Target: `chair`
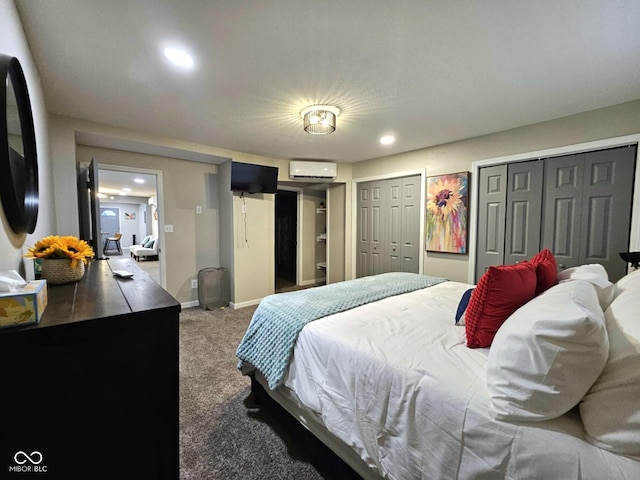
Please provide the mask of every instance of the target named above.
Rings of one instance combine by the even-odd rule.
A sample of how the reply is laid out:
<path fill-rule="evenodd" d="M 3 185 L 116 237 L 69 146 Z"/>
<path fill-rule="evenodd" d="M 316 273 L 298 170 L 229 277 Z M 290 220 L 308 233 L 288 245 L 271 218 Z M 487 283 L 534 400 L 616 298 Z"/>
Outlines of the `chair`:
<path fill-rule="evenodd" d="M 156 260 L 158 259 L 159 250 L 158 245 L 159 241 L 157 236 L 150 236 L 146 243 L 143 245 L 132 245 L 130 248 L 130 254 L 135 260 L 139 262 L 141 257 L 149 257 Z M 150 245 L 147 247 L 144 245 Z"/>
<path fill-rule="evenodd" d="M 115 233 L 113 237 L 108 237 L 105 239 L 105 243 L 103 248 L 103 252 L 107 252 L 109 248 L 110 243 L 114 241 L 116 248 L 119 253 L 122 253 L 121 245 L 120 244 L 120 240 L 122 236 L 122 233 L 118 232 L 119 233 Z"/>

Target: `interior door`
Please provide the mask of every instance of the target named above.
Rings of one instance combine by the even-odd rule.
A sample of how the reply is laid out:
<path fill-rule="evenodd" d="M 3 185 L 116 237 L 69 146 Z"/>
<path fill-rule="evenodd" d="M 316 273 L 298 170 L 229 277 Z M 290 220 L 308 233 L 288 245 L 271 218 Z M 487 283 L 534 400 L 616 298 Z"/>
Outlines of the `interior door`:
<path fill-rule="evenodd" d="M 98 196 L 99 178 L 98 172 L 99 168 L 98 162 L 94 159 L 92 159 L 89 166 L 88 173 L 88 185 L 90 196 L 91 234 L 90 243 L 95 252 L 96 259 L 103 259 L 104 257 L 101 233 L 100 210 L 100 200 Z"/>
<path fill-rule="evenodd" d="M 77 166 L 77 184 L 78 200 L 79 222 L 79 230 L 80 234 L 79 238 L 91 244 L 91 204 L 90 191 L 88 185 L 88 168 L 83 166 L 78 161 Z"/>
<path fill-rule="evenodd" d="M 479 190 L 478 203 L 477 253 L 476 258 L 475 281 L 477 282 L 490 266 L 500 265 L 504 263 L 505 228 L 506 224 L 507 172 L 507 164 L 481 168 L 479 172 L 478 186 Z"/>
<path fill-rule="evenodd" d="M 421 175 L 409 176 L 357 184 L 357 250 L 356 267 L 357 277 L 395 271 L 419 273 L 420 245 L 420 201 Z"/>
<path fill-rule="evenodd" d="M 384 212 L 383 228 L 385 240 L 385 249 L 383 271 L 386 272 L 402 271 L 402 251 L 401 247 L 402 223 L 402 178 L 395 178 L 382 182 L 383 187 L 382 192 L 381 204 Z"/>
<path fill-rule="evenodd" d="M 108 246 L 107 250 L 104 250 L 106 243 L 106 239 L 110 237 L 114 237 L 115 233 L 122 232 L 120 221 L 120 209 L 116 207 L 100 207 L 100 224 L 101 228 L 100 243 L 103 247 L 103 255 L 107 251 L 115 249 L 115 245 L 113 243 Z"/>
<path fill-rule="evenodd" d="M 420 263 L 420 207 L 421 175 L 403 178 L 401 194 L 402 198 L 401 227 L 401 259 L 402 257 L 401 271 L 415 273 L 419 273 Z"/>
<path fill-rule="evenodd" d="M 637 146 L 633 146 L 590 152 L 585 155 L 584 179 L 580 236 L 581 241 L 580 264 L 600 263 L 605 267 L 611 281 L 616 281 L 626 274 L 627 268 L 626 262 L 621 261 L 618 253 L 628 251 L 635 163 Z"/>
<path fill-rule="evenodd" d="M 384 185 L 380 182 L 372 182 L 370 189 L 370 219 L 369 223 L 370 229 L 370 236 L 369 275 L 379 274 L 384 272 L 384 218 L 383 189 Z"/>
<path fill-rule="evenodd" d="M 370 219 L 371 215 L 370 210 L 370 205 L 371 187 L 370 183 L 359 183 L 357 189 L 357 232 L 356 275 L 357 279 L 369 275 L 370 251 L 371 247 L 370 236 Z"/>
<path fill-rule="evenodd" d="M 582 216 L 582 201 L 585 153 L 545 160 L 545 190 L 543 232 L 542 248 L 549 248 L 553 253 L 560 269 L 580 265 L 580 240 Z"/>
<path fill-rule="evenodd" d="M 544 167 L 544 162 L 539 160 L 508 164 L 505 249 L 504 264 L 514 264 L 532 258 L 540 249 L 540 244 L 542 209 L 542 191 Z"/>

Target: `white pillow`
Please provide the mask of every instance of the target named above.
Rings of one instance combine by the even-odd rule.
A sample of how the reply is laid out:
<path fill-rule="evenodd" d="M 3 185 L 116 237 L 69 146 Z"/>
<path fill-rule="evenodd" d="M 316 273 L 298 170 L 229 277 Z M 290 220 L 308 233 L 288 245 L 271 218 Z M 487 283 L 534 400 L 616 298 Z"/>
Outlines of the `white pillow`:
<path fill-rule="evenodd" d="M 601 264 L 589 264 L 566 269 L 558 273 L 558 282 L 573 280 L 584 280 L 589 282 L 595 286 L 601 308 L 605 311 L 615 296 L 616 289 L 615 285 L 609 281 L 606 269 Z"/>
<path fill-rule="evenodd" d="M 606 325 L 610 342 L 609 358 L 601 374 L 580 404 L 580 412 L 588 441 L 599 447 L 616 453 L 640 458 L 640 314 L 640 296 L 638 292 L 626 289 L 612 303 L 605 313 Z"/>
<path fill-rule="evenodd" d="M 618 293 L 624 290 L 632 289 L 640 293 L 640 269 L 631 272 L 626 275 L 616 282 L 615 286 Z"/>
<path fill-rule="evenodd" d="M 576 406 L 598 377 L 607 359 L 609 345 L 604 322 L 604 316 L 594 287 L 586 281 L 577 280 L 559 284 L 549 289 L 523 306 L 507 319 L 496 334 L 488 356 L 487 377 L 491 412 L 496 419 L 510 421 L 542 421 L 560 416 Z"/>

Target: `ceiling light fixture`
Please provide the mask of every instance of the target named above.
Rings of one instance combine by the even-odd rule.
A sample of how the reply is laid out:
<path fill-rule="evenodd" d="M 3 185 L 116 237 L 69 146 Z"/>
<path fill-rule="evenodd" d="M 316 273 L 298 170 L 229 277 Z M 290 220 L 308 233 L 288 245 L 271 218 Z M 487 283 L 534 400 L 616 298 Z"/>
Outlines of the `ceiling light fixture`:
<path fill-rule="evenodd" d="M 194 60 L 190 55 L 183 51 L 178 49 L 172 48 L 166 48 L 164 51 L 164 55 L 173 63 L 177 65 L 182 67 L 191 68 L 194 64 Z"/>
<path fill-rule="evenodd" d="M 380 138 L 380 143 L 384 145 L 389 145 L 394 143 L 395 141 L 395 137 L 391 135 L 385 135 Z"/>
<path fill-rule="evenodd" d="M 341 113 L 340 109 L 334 106 L 322 105 L 314 105 L 306 108 L 301 111 L 300 114 L 304 122 L 304 129 L 307 133 L 321 135 L 332 133 L 336 128 L 336 117 Z"/>

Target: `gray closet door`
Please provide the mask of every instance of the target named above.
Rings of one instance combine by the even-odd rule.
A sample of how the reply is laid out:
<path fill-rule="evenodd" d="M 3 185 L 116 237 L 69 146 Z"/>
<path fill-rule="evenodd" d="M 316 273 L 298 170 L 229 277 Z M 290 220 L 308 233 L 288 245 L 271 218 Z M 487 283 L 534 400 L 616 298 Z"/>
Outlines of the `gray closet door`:
<path fill-rule="evenodd" d="M 580 235 L 581 242 L 580 253 L 580 264 L 600 263 L 606 268 L 611 281 L 616 281 L 626 274 L 627 264 L 619 258 L 619 252 L 628 252 L 636 151 L 636 146 L 586 153 L 585 158 L 582 217 Z"/>
<path fill-rule="evenodd" d="M 357 230 L 358 247 L 356 262 L 356 274 L 358 278 L 382 272 L 384 257 L 382 252 L 384 244 L 382 238 L 383 232 L 381 228 L 384 205 L 383 203 L 384 185 L 379 182 L 366 182 L 358 185 L 357 194 L 358 201 Z"/>
<path fill-rule="evenodd" d="M 401 254 L 402 262 L 399 271 L 415 273 L 419 273 L 420 239 L 420 206 L 421 176 L 415 176 L 402 178 L 401 229 Z"/>
<path fill-rule="evenodd" d="M 420 215 L 419 206 L 420 176 L 414 176 L 387 180 L 383 182 L 383 196 L 384 212 L 383 217 L 385 243 L 384 250 L 385 257 L 384 272 L 400 271 L 418 273 L 419 269 L 419 233 Z"/>
<path fill-rule="evenodd" d="M 479 279 L 490 266 L 502 264 L 504 259 L 506 212 L 507 184 L 507 164 L 481 168 L 479 172 L 478 186 L 479 190 L 478 201 L 478 216 L 475 280 L 476 284 Z"/>
<path fill-rule="evenodd" d="M 357 195 L 357 234 L 356 271 L 356 277 L 362 277 L 370 275 L 368 269 L 370 249 L 370 230 L 369 226 L 370 220 L 370 183 L 358 184 Z"/>
<path fill-rule="evenodd" d="M 385 220 L 385 204 L 383 195 L 384 189 L 384 184 L 380 182 L 372 182 L 370 190 L 371 192 L 370 211 L 371 215 L 370 220 L 370 243 L 369 266 L 369 274 L 374 275 L 384 272 L 384 261 L 385 257 L 384 250 L 384 237 L 385 233 L 384 228 Z"/>
<path fill-rule="evenodd" d="M 476 283 L 490 265 L 510 264 L 528 259 L 543 248 L 549 248 L 554 254 L 560 269 L 591 263 L 600 263 L 606 268 L 611 281 L 616 281 L 626 273 L 626 264 L 619 259 L 619 252 L 628 251 L 633 190 L 637 145 L 518 163 L 481 168 L 479 174 L 478 235 L 475 279 Z"/>
<path fill-rule="evenodd" d="M 383 184 L 379 182 L 367 182 L 358 185 L 357 193 L 358 201 L 357 236 L 358 240 L 356 265 L 357 277 L 361 277 L 381 273 L 383 269 L 384 257 L 383 251 L 384 247 L 383 236 L 384 232 L 382 227 L 384 211 L 383 192 Z"/>
<path fill-rule="evenodd" d="M 402 224 L 401 220 L 402 210 L 402 178 L 398 178 L 383 181 L 384 211 L 384 226 L 383 228 L 385 237 L 385 259 L 383 268 L 383 272 L 401 271 L 401 265 L 402 261 L 401 250 Z"/>
<path fill-rule="evenodd" d="M 597 151 L 551 159 L 546 162 L 546 184 L 544 208 L 543 247 L 551 248 L 561 269 L 591 263 L 601 263 L 607 270 L 610 280 L 615 282 L 626 273 L 626 264 L 619 258 L 619 252 L 628 251 L 636 152 L 637 146 L 631 146 Z"/>
<path fill-rule="evenodd" d="M 504 264 L 514 264 L 532 258 L 540 249 L 542 206 L 542 192 L 544 165 L 543 161 L 536 160 L 518 163 L 508 164 L 505 247 Z"/>
<path fill-rule="evenodd" d="M 585 154 L 577 154 L 545 160 L 545 177 L 543 230 L 542 247 L 550 249 L 553 253 L 560 269 L 580 264 L 580 242 L 584 177 L 584 162 Z"/>
<path fill-rule="evenodd" d="M 418 273 L 419 269 L 420 176 L 416 176 L 361 183 L 357 186 L 357 243 L 356 276 L 359 277 L 393 271 L 405 271 Z"/>

